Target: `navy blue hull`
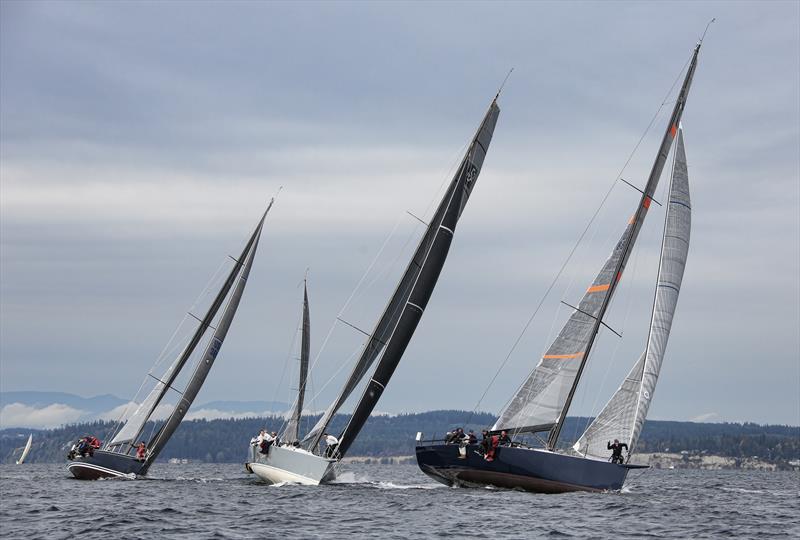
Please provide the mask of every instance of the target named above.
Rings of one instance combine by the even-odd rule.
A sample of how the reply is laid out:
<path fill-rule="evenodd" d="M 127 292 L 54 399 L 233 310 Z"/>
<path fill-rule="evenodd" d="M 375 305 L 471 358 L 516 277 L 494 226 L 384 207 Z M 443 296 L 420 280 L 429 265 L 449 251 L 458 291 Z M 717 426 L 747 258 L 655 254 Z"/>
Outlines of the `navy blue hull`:
<path fill-rule="evenodd" d="M 472 487 L 489 485 L 498 487 L 523 489 L 528 491 L 544 493 L 559 493 L 573 491 L 604 491 L 621 489 L 629 470 L 638 466 L 621 465 L 535 449 L 516 447 L 497 447 L 494 461 L 488 462 L 479 454 L 477 445 L 469 446 L 465 457 L 461 458 L 458 445 L 433 444 L 416 446 L 417 461 L 421 470 L 438 481 L 450 486 L 457 485 Z"/>
<path fill-rule="evenodd" d="M 145 475 L 151 463 L 136 460 L 133 456 L 99 450 L 95 450 L 93 456 L 77 457 L 69 462 L 67 468 L 77 479 L 94 480 L 101 478 L 136 475 L 141 476 Z"/>

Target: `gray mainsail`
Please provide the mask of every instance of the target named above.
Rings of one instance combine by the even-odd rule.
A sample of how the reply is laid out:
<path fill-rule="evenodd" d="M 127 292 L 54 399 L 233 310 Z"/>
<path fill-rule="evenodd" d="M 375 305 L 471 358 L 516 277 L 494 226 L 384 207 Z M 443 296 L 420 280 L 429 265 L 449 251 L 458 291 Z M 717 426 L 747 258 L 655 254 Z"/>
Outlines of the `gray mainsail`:
<path fill-rule="evenodd" d="M 608 457 L 607 444 L 609 440 L 618 439 L 628 444 L 629 453 L 632 453 L 640 435 L 655 388 L 665 353 L 679 294 L 688 254 L 691 228 L 691 205 L 687 166 L 682 132 L 680 128 L 675 149 L 675 159 L 663 234 L 661 254 L 650 327 L 646 349 L 619 388 L 572 448 L 583 455 L 604 459 Z"/>
<path fill-rule="evenodd" d="M 220 350 L 234 317 L 244 291 L 255 256 L 264 222 L 273 202 L 271 200 L 252 236 L 249 248 L 245 253 L 244 258 L 237 261 L 236 265 L 238 278 L 225 308 L 210 340 L 175 408 L 164 424 L 148 445 L 147 461 L 152 462 L 164 447 L 188 411 L 208 374 Z"/>
<path fill-rule="evenodd" d="M 310 324 L 309 305 L 307 287 L 307 281 L 304 281 L 304 291 L 303 314 L 301 344 L 300 367 L 298 395 L 295 408 L 284 433 L 283 438 L 286 442 L 291 443 L 299 440 L 299 426 L 303 408 L 307 377 L 310 349 Z"/>
<path fill-rule="evenodd" d="M 688 69 L 640 201 L 622 236 L 612 253 L 559 334 L 495 423 L 492 430 L 505 430 L 520 432 L 550 431 L 547 446 L 552 449 L 556 446 L 561 429 L 585 365 L 615 291 L 645 218 L 653 197 L 681 118 L 697 63 L 700 47 L 699 43 L 695 49 Z"/>
<path fill-rule="evenodd" d="M 405 310 L 414 286 L 418 279 L 424 263 L 439 232 L 439 227 L 449 207 L 450 200 L 453 196 L 459 183 L 463 183 L 464 196 L 458 206 L 459 216 L 478 175 L 491 139 L 499 111 L 495 98 L 446 192 L 429 224 L 427 229 L 377 324 L 371 333 L 342 391 L 303 440 L 308 448 L 315 448 L 333 417 L 362 380 L 376 359 L 380 356 L 396 329 Z"/>
<path fill-rule="evenodd" d="M 446 259 L 456 226 L 481 170 L 500 111 L 495 97 L 486 114 L 441 202 L 410 265 L 417 266 L 416 276 L 402 302 L 396 324 L 385 344 L 385 350 L 348 423 L 339 438 L 339 444 L 336 449 L 338 459 L 344 455 L 367 420 L 394 372 L 419 322 L 434 289 Z"/>
<path fill-rule="evenodd" d="M 231 270 L 219 291 L 185 347 L 160 378 L 156 378 L 157 384 L 127 419 L 122 427 L 107 445 L 109 447 L 120 446 L 127 443 L 131 447 L 139 437 L 145 425 L 151 418 L 156 409 L 182 370 L 211 324 L 218 311 L 234 284 L 237 276 L 241 269 L 241 263 L 249 252 L 257 238 L 263 219 L 259 226 L 249 239 L 235 265 Z M 263 217 L 265 217 L 272 205 L 271 201 Z"/>

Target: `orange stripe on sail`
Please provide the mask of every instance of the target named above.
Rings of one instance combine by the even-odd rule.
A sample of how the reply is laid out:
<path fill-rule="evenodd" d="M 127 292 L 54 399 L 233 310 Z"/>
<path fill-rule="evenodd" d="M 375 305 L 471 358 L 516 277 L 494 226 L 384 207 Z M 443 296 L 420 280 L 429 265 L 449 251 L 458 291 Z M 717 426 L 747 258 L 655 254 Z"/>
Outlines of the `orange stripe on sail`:
<path fill-rule="evenodd" d="M 604 291 L 608 290 L 610 286 L 610 284 L 601 284 L 603 285 L 598 285 L 590 287 L 587 291 L 587 293 L 590 293 Z"/>
<path fill-rule="evenodd" d="M 579 353 L 572 354 L 550 355 L 544 355 L 543 358 L 546 359 L 567 359 L 580 357 L 584 355 L 584 352 L 577 352 Z"/>
<path fill-rule="evenodd" d="M 674 138 L 677 132 L 677 127 L 674 123 L 670 128 L 670 133 L 673 138 Z"/>

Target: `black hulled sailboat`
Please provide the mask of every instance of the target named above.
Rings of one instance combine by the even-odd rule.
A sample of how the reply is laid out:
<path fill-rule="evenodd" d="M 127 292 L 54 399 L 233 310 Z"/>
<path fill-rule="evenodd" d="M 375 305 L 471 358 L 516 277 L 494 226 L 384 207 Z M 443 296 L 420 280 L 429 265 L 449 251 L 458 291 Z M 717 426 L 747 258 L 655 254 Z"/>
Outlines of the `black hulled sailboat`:
<path fill-rule="evenodd" d="M 303 438 L 299 447 L 288 444 L 270 446 L 267 455 L 260 455 L 245 466 L 261 479 L 270 484 L 290 482 L 314 485 L 327 482 L 335 478 L 335 466 L 347 452 L 372 412 L 401 359 L 423 314 L 445 262 L 457 224 L 481 170 L 500 111 L 496 95 L 486 113 L 439 205 L 385 309 L 361 350 L 360 355 L 345 385 L 336 399 L 328 408 L 317 423 Z M 372 373 L 347 425 L 338 437 L 338 444 L 331 456 L 320 455 L 319 445 L 334 416 L 371 370 Z"/>
<path fill-rule="evenodd" d="M 611 255 L 554 341 L 491 428 L 494 434 L 506 431 L 514 438 L 524 434 L 548 433 L 543 449 L 514 443 L 496 448 L 493 459 L 486 459 L 474 445 L 463 456 L 456 444 L 423 441 L 419 434 L 416 455 L 420 469 L 433 478 L 448 485 L 518 488 L 537 492 L 596 491 L 621 489 L 630 469 L 642 466 L 610 462 L 607 441 L 616 438 L 626 443 L 630 453 L 636 445 L 655 386 L 669 333 L 688 251 L 691 214 L 685 156 L 680 124 L 699 54 L 702 41 L 695 48 L 682 86 L 638 206 Z M 586 363 L 651 203 L 669 152 L 675 140 L 675 159 L 666 215 L 660 262 L 647 348 L 612 399 L 573 447 L 565 450 L 558 448 L 559 436 Z"/>
<path fill-rule="evenodd" d="M 163 375 L 159 377 L 149 374 L 148 378 L 155 380 L 155 386 L 125 420 L 108 443 L 84 457 L 71 451 L 68 469 L 76 478 L 92 480 L 100 478 L 125 476 L 132 477 L 145 475 L 152 464 L 182 421 L 206 378 L 221 348 L 242 297 L 256 253 L 265 219 L 273 203 L 271 200 L 255 229 L 202 319 L 198 319 L 198 324 L 190 339 Z M 178 392 L 179 396 L 176 404 L 170 405 L 171 411 L 159 429 L 146 442 L 141 439 L 147 423 L 155 420 L 156 410 L 161 404 L 163 409 L 164 399 L 169 389 Z M 210 338 L 185 387 L 180 392 L 173 387 L 179 375 L 189 365 L 193 352 L 210 332 Z M 139 441 L 145 442 L 146 450 L 144 457 L 137 459 L 136 446 Z M 215 319 L 222 305 L 226 305 L 215 324 Z"/>

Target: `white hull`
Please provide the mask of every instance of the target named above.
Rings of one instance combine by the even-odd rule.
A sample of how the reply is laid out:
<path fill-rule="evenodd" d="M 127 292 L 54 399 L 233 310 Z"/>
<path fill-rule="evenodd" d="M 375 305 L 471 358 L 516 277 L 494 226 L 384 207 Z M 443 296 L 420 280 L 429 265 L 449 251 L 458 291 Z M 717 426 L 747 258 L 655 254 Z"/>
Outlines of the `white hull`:
<path fill-rule="evenodd" d="M 336 461 L 318 456 L 304 450 L 290 447 L 279 447 L 271 446 L 267 456 L 256 452 L 253 457 L 246 465 L 257 477 L 268 484 L 295 483 L 305 485 L 318 485 L 335 479 L 334 466 Z"/>

